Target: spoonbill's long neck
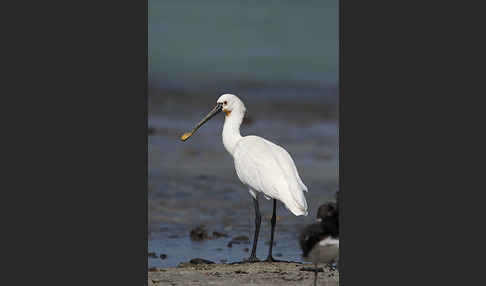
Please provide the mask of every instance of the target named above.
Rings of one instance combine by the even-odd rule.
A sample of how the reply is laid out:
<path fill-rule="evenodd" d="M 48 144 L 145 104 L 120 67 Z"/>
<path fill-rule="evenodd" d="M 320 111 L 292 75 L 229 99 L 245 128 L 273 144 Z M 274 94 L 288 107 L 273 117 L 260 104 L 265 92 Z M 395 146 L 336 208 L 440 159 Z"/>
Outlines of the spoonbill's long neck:
<path fill-rule="evenodd" d="M 224 145 L 227 151 L 233 156 L 235 146 L 242 137 L 240 133 L 240 126 L 242 122 L 244 115 L 244 111 L 239 109 L 234 109 L 230 114 L 225 117 L 225 121 L 224 123 L 222 136 Z"/>

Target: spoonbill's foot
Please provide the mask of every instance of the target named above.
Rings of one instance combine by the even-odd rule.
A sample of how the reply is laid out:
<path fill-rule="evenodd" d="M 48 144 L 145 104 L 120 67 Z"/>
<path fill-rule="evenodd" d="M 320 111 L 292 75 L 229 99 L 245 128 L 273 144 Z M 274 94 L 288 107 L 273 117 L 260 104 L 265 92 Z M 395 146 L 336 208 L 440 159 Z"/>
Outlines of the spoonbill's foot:
<path fill-rule="evenodd" d="M 264 261 L 267 262 L 282 262 L 282 260 L 278 260 L 273 258 L 272 256 L 268 256 L 266 260 Z"/>
<path fill-rule="evenodd" d="M 247 259 L 243 261 L 246 262 L 251 263 L 260 262 L 260 260 L 255 256 L 251 256 Z"/>

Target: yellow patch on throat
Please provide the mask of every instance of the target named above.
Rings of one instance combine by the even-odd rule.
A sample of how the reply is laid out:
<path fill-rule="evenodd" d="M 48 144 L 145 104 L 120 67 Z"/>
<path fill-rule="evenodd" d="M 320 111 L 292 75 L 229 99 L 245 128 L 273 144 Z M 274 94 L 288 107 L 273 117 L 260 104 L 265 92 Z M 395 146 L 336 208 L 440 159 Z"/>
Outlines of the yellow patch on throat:
<path fill-rule="evenodd" d="M 223 110 L 224 113 L 225 111 L 226 116 L 229 116 L 231 112 L 232 111 L 227 110 Z"/>

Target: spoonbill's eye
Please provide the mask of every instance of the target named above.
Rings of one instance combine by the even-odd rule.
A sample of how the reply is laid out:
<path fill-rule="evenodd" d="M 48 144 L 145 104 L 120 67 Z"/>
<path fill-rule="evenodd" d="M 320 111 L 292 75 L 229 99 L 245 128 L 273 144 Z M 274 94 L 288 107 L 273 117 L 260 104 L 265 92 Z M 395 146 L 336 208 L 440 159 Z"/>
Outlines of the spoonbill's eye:
<path fill-rule="evenodd" d="M 227 105 L 227 101 L 224 101 L 224 105 Z"/>

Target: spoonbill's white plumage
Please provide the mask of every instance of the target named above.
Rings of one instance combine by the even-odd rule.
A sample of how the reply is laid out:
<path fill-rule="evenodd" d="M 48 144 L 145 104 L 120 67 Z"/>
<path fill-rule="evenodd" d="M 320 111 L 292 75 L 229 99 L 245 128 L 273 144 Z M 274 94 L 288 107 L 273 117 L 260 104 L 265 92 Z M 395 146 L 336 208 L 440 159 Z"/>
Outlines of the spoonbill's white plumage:
<path fill-rule="evenodd" d="M 271 221 L 271 237 L 269 253 L 266 261 L 275 261 L 272 256 L 272 251 L 274 232 L 276 221 L 276 200 L 281 201 L 287 209 L 297 216 L 308 214 L 308 206 L 303 192 L 308 190 L 300 177 L 294 162 L 289 153 L 283 148 L 263 138 L 256 136 L 241 136 L 240 129 L 246 110 L 245 105 L 237 96 L 230 94 L 224 94 L 218 98 L 216 107 L 189 133 L 182 135 L 181 140 L 185 141 L 201 126 L 208 120 L 221 111 L 226 113 L 222 136 L 224 146 L 234 159 L 235 168 L 239 179 L 248 188 L 253 200 L 256 214 L 255 221 L 256 227 L 253 246 L 249 261 L 259 261 L 256 257 L 256 249 L 261 219 L 258 202 L 258 194 L 262 192 L 266 199 L 273 199 L 273 213 Z"/>
<path fill-rule="evenodd" d="M 298 216 L 303 215 L 307 215 L 307 205 L 303 191 L 307 191 L 307 188 L 301 180 L 292 159 L 286 150 L 275 144 L 260 137 L 254 136 L 245 136 L 238 142 L 233 155 L 237 174 L 240 180 L 246 185 L 250 187 L 250 194 L 256 199 L 255 191 L 263 193 L 266 198 L 272 198 L 280 201 L 294 214 Z"/>

